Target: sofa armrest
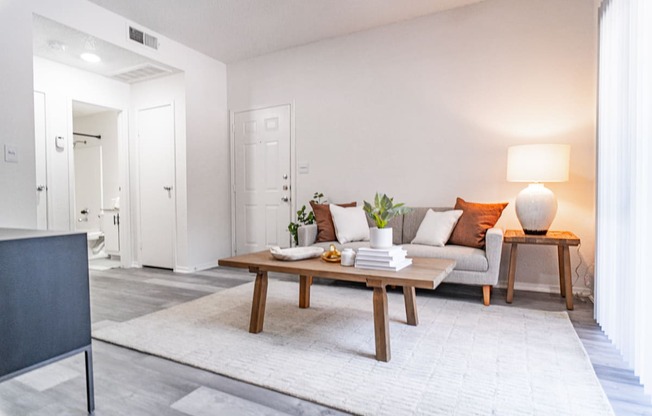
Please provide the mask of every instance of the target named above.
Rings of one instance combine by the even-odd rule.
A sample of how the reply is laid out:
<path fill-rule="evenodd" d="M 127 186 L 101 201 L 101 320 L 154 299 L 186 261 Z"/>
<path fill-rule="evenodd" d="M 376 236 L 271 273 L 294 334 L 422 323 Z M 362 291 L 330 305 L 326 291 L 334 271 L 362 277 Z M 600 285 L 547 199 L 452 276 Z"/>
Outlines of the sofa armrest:
<path fill-rule="evenodd" d="M 297 231 L 298 241 L 298 246 L 302 247 L 309 246 L 313 245 L 316 241 L 317 233 L 318 229 L 316 224 L 310 224 L 306 225 L 300 225 Z"/>
<path fill-rule="evenodd" d="M 495 273 L 496 277 L 497 277 L 500 266 L 503 243 L 504 231 L 500 228 L 492 228 L 487 231 L 485 239 L 486 246 L 485 249 L 490 273 Z"/>

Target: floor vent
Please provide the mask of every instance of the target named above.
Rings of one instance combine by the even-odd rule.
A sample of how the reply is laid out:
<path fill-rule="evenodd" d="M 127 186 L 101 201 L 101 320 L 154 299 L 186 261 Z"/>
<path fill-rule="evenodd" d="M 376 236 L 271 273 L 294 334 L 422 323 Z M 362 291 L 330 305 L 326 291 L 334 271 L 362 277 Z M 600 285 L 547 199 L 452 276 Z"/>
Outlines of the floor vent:
<path fill-rule="evenodd" d="M 171 73 L 173 71 L 147 63 L 145 64 L 130 68 L 112 75 L 111 78 L 128 83 L 134 83 L 154 78 Z"/>

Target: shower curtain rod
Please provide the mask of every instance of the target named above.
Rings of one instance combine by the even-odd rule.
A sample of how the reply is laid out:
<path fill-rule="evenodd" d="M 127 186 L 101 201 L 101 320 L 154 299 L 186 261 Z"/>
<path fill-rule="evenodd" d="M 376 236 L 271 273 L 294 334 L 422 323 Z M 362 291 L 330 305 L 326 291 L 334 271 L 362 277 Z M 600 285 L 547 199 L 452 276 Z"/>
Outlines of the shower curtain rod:
<path fill-rule="evenodd" d="M 88 137 L 96 138 L 101 140 L 101 135 L 94 135 L 82 133 L 73 132 L 73 135 Z"/>

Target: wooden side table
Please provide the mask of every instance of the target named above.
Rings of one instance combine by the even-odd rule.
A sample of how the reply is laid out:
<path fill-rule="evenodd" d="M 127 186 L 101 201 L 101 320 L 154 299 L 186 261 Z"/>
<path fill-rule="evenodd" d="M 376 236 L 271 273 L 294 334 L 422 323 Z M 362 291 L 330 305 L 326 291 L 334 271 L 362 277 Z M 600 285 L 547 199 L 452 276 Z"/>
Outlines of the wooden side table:
<path fill-rule="evenodd" d="M 566 298 L 566 306 L 568 310 L 573 310 L 573 300 L 572 283 L 569 246 L 578 246 L 580 243 L 580 239 L 570 231 L 550 231 L 545 235 L 532 235 L 526 234 L 521 230 L 506 230 L 504 237 L 504 243 L 511 243 L 511 250 L 508 275 L 508 286 L 506 300 L 507 303 L 512 303 L 514 291 L 514 287 L 517 253 L 518 244 L 551 245 L 556 245 L 558 249 L 558 257 L 560 288 L 561 296 Z"/>

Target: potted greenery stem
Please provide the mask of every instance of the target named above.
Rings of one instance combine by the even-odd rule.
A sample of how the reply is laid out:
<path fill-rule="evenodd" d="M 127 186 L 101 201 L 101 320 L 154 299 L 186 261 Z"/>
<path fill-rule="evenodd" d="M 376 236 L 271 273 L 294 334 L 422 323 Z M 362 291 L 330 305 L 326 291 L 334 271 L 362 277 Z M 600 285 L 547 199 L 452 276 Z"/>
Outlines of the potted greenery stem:
<path fill-rule="evenodd" d="M 384 194 L 376 193 L 373 204 L 364 201 L 364 210 L 368 216 L 377 226 L 370 229 L 370 244 L 371 248 L 390 248 L 393 244 L 392 228 L 387 227 L 389 221 L 396 216 L 406 214 L 412 210 L 404 205 L 404 203 L 394 203 L 393 199 Z"/>

